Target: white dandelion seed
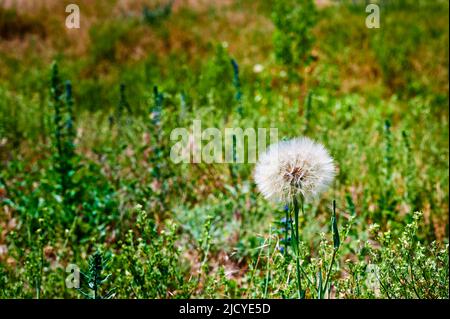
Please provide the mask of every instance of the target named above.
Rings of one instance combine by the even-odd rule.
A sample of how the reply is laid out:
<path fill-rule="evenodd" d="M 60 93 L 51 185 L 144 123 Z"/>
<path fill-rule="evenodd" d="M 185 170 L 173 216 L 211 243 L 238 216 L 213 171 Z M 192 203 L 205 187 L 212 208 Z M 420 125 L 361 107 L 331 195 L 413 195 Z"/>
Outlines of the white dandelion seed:
<path fill-rule="evenodd" d="M 306 200 L 311 200 L 319 196 L 322 192 L 326 190 L 333 180 L 335 173 L 335 167 L 332 158 L 324 146 L 305 137 L 300 137 L 294 139 L 277 143 L 269 146 L 267 152 L 261 155 L 255 169 L 254 177 L 259 190 L 266 199 L 276 202 L 280 202 L 289 203 L 294 197 L 301 196 Z"/>

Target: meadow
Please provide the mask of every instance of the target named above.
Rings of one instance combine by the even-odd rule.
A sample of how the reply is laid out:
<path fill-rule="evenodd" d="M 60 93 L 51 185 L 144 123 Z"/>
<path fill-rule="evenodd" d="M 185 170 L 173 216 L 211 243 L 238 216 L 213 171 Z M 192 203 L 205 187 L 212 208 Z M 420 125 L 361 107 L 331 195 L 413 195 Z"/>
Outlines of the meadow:
<path fill-rule="evenodd" d="M 366 28 L 366 1 L 254 0 L 165 0 L 29 1 L 0 0 L 0 298 L 413 298 L 424 299 L 449 298 L 449 59 L 449 1 L 380 0 L 380 28 Z M 334 159 L 337 173 L 327 192 L 306 204 L 293 223 L 284 206 L 264 199 L 254 180 L 255 163 L 174 163 L 170 158 L 172 130 L 191 127 L 193 120 L 201 120 L 203 127 L 277 128 L 280 141 L 304 135 L 324 145 Z M 65 6 L 74 2 L 80 7 L 80 29 L 67 29 Z"/>

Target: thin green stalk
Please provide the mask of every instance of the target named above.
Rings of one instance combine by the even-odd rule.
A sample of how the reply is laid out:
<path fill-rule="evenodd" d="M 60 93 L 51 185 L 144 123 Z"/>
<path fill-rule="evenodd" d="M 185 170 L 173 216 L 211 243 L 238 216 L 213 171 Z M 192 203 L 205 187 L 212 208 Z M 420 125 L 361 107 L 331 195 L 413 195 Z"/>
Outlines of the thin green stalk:
<path fill-rule="evenodd" d="M 325 283 L 323 287 L 323 294 L 321 295 L 324 295 L 325 291 L 326 291 L 330 276 L 332 270 L 332 266 L 333 266 L 336 254 L 338 249 L 336 247 L 333 251 L 333 253 L 330 265 L 327 273 L 327 277 Z"/>
<path fill-rule="evenodd" d="M 285 209 L 285 243 L 284 247 L 285 245 L 284 255 L 286 256 L 288 252 L 288 234 L 289 228 L 288 230 L 289 216 L 289 210 L 290 209 L 286 208 Z"/>
<path fill-rule="evenodd" d="M 272 230 L 270 227 L 269 240 L 267 247 L 267 258 L 268 258 L 266 266 L 266 276 L 265 280 L 264 299 L 267 298 L 267 295 L 270 276 L 270 265 L 269 261 L 270 255 L 271 239 L 272 235 Z"/>
<path fill-rule="evenodd" d="M 301 282 L 300 263 L 299 241 L 299 205 L 298 201 L 296 197 L 294 197 L 293 202 L 294 215 L 295 223 L 295 241 L 292 243 L 295 245 L 296 261 L 296 269 L 297 279 L 298 291 L 299 299 L 302 299 L 302 286 Z M 303 202 L 302 200 L 302 204 L 303 206 Z"/>
<path fill-rule="evenodd" d="M 336 209 L 336 202 L 337 201 L 333 200 L 333 209 L 331 221 L 331 225 L 333 238 L 333 247 L 334 245 L 333 253 L 329 268 L 323 290 L 323 294 L 321 291 L 321 295 L 325 295 L 324 294 L 327 288 L 332 269 L 336 255 L 337 252 L 340 246 L 340 241 L 338 228 L 337 224 Z"/>
<path fill-rule="evenodd" d="M 43 248 L 44 247 L 40 246 L 39 261 L 40 265 L 39 263 L 40 268 L 39 271 L 39 275 L 36 281 L 36 298 L 39 299 L 41 298 L 41 288 L 43 273 L 43 267 L 44 259 L 43 252 Z"/>

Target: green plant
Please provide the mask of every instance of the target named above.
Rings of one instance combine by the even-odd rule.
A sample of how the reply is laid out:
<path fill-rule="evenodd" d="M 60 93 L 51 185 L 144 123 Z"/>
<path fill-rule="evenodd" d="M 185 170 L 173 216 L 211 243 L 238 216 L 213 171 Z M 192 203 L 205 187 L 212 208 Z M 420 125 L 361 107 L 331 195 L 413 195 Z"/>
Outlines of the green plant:
<path fill-rule="evenodd" d="M 422 217 L 422 213 L 416 212 L 413 215 L 413 221 L 406 225 L 400 236 L 397 240 L 393 239 L 392 232 L 379 232 L 377 227 L 373 228 L 376 238 L 381 244 L 381 248 L 379 249 L 369 246 L 371 261 L 376 266 L 376 277 L 379 284 L 379 294 L 390 299 L 395 298 L 448 298 L 449 264 L 448 253 L 448 244 L 445 248 L 434 242 L 424 246 L 417 238 L 419 225 Z"/>
<path fill-rule="evenodd" d="M 59 176 L 59 183 L 58 188 L 66 209 L 71 210 L 71 205 L 75 196 L 74 183 L 72 178 L 76 172 L 77 168 L 75 164 L 76 159 L 75 148 L 75 133 L 73 121 L 73 111 L 72 88 L 70 82 L 67 82 L 65 88 L 65 97 L 63 91 L 63 85 L 59 73 L 58 66 L 55 61 L 52 66 L 51 77 L 51 87 L 50 92 L 51 98 L 50 102 L 54 110 L 54 146 L 56 150 L 54 157 L 54 168 Z"/>
<path fill-rule="evenodd" d="M 275 56 L 281 63 L 287 67 L 290 75 L 295 76 L 295 72 L 298 67 L 303 67 L 309 64 L 311 60 L 311 51 L 314 40 L 312 29 L 316 25 L 317 14 L 313 0 L 278 0 L 274 2 L 272 16 L 272 20 L 276 28 L 274 35 L 274 42 Z"/>
<path fill-rule="evenodd" d="M 81 272 L 81 284 L 85 283 L 89 291 L 89 292 L 84 291 L 83 288 L 78 288 L 78 291 L 84 296 L 89 299 L 110 299 L 114 297 L 114 288 L 103 294 L 101 288 L 108 280 L 111 274 L 105 275 L 104 272 L 107 267 L 110 260 L 109 258 L 104 258 L 102 252 L 96 251 L 89 259 L 89 264 L 87 272 Z"/>
<path fill-rule="evenodd" d="M 151 9 L 145 5 L 142 12 L 144 21 L 147 23 L 151 24 L 155 24 L 169 17 L 170 16 L 174 0 L 169 0 L 168 2 L 160 6 L 153 9 Z"/>
<path fill-rule="evenodd" d="M 147 213 L 143 210 L 141 205 L 137 205 L 135 209 L 137 215 L 137 227 L 138 233 L 128 232 L 121 248 L 123 252 L 118 258 L 118 264 L 119 268 L 127 269 L 125 276 L 117 279 L 117 282 L 122 282 L 118 291 L 118 295 L 131 296 L 138 298 L 148 298 L 189 297 L 192 288 L 186 280 L 184 270 L 180 264 L 180 253 L 175 247 L 175 242 L 177 239 L 177 230 L 176 225 L 169 223 L 163 231 L 159 232 L 154 220 L 150 219 Z M 129 283 L 125 285 L 123 281 Z"/>

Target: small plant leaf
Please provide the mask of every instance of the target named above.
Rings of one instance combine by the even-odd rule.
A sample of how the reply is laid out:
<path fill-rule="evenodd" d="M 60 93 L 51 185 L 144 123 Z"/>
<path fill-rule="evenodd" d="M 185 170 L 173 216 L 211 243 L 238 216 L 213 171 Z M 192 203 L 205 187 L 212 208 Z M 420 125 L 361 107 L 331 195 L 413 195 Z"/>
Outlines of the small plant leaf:
<path fill-rule="evenodd" d="M 336 202 L 337 201 L 333 200 L 333 211 L 331 221 L 332 225 L 333 241 L 334 249 L 336 250 L 339 248 L 340 244 L 340 240 L 338 228 L 337 224 L 336 211 Z"/>

